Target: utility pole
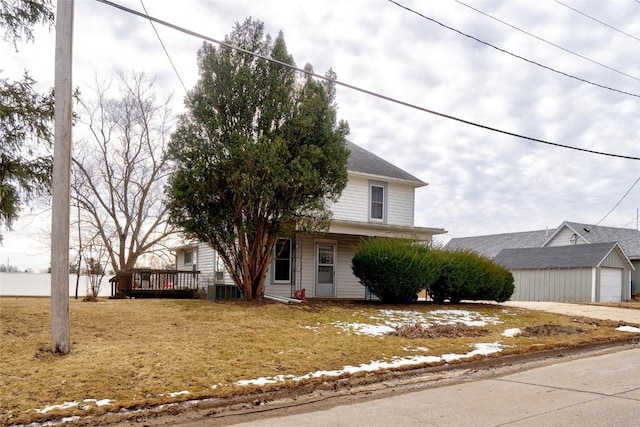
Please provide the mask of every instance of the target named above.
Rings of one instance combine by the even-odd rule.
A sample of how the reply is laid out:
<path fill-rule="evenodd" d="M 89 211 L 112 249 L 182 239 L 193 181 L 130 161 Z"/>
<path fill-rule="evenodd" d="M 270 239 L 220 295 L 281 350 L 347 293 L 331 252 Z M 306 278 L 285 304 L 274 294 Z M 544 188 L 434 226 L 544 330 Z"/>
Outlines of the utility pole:
<path fill-rule="evenodd" d="M 54 353 L 68 354 L 70 349 L 69 276 L 70 196 L 71 136 L 72 124 L 72 41 L 74 0 L 57 0 L 55 62 L 55 103 L 54 152 L 52 182 L 52 219 L 51 252 L 51 323 L 52 349 Z"/>

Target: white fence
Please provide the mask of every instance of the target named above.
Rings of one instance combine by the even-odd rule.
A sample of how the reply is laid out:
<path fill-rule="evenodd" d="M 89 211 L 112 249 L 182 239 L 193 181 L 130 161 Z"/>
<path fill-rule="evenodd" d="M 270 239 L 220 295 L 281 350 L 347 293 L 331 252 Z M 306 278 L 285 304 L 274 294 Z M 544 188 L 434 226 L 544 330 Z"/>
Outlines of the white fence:
<path fill-rule="evenodd" d="M 0 273 L 0 296 L 36 296 L 49 297 L 51 293 L 51 275 L 47 273 Z M 88 292 L 89 279 L 85 276 L 81 276 L 78 288 L 78 297 L 84 297 Z M 104 297 L 110 296 L 111 292 L 111 287 L 108 279 L 112 276 L 105 276 L 102 281 L 99 296 Z M 72 299 L 75 295 L 76 275 L 69 275 L 69 294 Z"/>

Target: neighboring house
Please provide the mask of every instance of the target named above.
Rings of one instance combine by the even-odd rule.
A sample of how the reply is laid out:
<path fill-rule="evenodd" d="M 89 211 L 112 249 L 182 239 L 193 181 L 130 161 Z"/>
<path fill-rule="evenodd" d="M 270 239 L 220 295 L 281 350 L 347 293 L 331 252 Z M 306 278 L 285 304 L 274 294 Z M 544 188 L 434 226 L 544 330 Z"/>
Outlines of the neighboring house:
<path fill-rule="evenodd" d="M 297 290 L 305 289 L 306 297 L 358 299 L 365 299 L 365 289 L 353 274 L 350 264 L 356 247 L 363 237 L 397 237 L 430 242 L 434 235 L 446 233 L 442 228 L 414 227 L 415 189 L 428 185 L 414 176 L 353 143 L 348 142 L 347 146 L 350 151 L 348 162 L 348 182 L 339 200 L 330 206 L 333 216 L 329 230 L 325 232 L 309 233 L 300 232 L 290 239 L 283 239 L 278 242 L 265 284 L 265 294 L 291 298 Z M 204 284 L 217 282 L 233 283 L 214 250 L 208 244 L 194 243 L 176 249 L 176 269 L 198 268 Z"/>
<path fill-rule="evenodd" d="M 514 273 L 516 288 L 512 300 L 584 301 L 622 300 L 629 299 L 636 293 L 640 292 L 640 230 L 599 226 L 565 221 L 556 229 L 450 239 L 445 248 L 451 249 L 462 248 L 472 250 L 490 258 L 509 255 L 511 249 L 523 250 L 514 253 L 524 257 L 533 256 L 537 266 L 523 269 L 548 271 L 547 276 L 517 273 L 513 264 L 503 264 Z M 620 256 L 620 260 L 612 260 L 608 255 L 598 260 L 595 266 L 577 265 L 571 264 L 586 250 L 580 246 L 606 243 L 612 248 L 614 241 L 619 244 L 614 252 Z M 585 269 L 595 268 L 589 282 L 592 290 L 587 294 L 576 288 L 576 283 L 584 283 Z M 566 247 L 560 251 L 563 266 L 552 263 L 555 247 Z M 573 290 L 563 291 L 566 282 L 571 284 Z M 618 290 L 611 289 L 616 280 L 621 284 Z M 592 253 L 595 260 L 601 253 Z M 533 249 L 529 253 L 523 249 Z M 500 256 L 502 250 L 507 251 Z M 603 270 L 605 275 L 602 279 Z"/>

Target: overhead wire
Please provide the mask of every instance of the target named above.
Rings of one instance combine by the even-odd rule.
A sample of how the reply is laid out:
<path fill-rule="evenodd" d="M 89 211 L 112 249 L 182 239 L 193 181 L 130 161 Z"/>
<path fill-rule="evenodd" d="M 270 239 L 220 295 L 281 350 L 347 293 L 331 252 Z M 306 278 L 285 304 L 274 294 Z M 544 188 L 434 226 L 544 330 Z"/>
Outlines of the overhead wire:
<path fill-rule="evenodd" d="M 640 78 L 638 78 L 629 74 L 594 60 L 583 55 L 561 46 L 515 26 L 467 4 L 459 0 L 453 0 L 456 2 L 485 16 L 511 28 L 561 50 L 609 70 L 640 82 Z M 392 0 L 387 0 L 393 3 L 397 3 Z"/>
<path fill-rule="evenodd" d="M 608 213 L 603 217 L 597 223 L 592 226 L 592 228 L 599 225 L 605 219 L 614 211 L 627 196 L 631 191 L 640 181 L 640 175 L 636 180 L 620 199 L 618 201 Z"/>
<path fill-rule="evenodd" d="M 626 32 L 604 22 L 583 12 L 568 5 L 558 0 L 553 0 L 557 3 L 583 16 L 609 28 L 622 34 L 627 36 L 640 42 L 640 38 Z"/>
<path fill-rule="evenodd" d="M 150 23 L 163 49 L 175 73 L 183 88 L 186 94 L 188 91 L 177 69 L 174 64 L 172 59 L 155 26 L 153 21 L 149 20 Z M 139 0 L 146 15 L 148 15 L 148 12 L 143 1 L 144 0 Z"/>
<path fill-rule="evenodd" d="M 347 83 L 321 75 L 269 57 L 255 52 L 250 51 L 168 22 L 148 15 L 113 2 L 109 0 L 94 0 L 96 1 L 134 15 L 151 20 L 161 25 L 171 28 L 175 30 L 219 45 L 245 54 L 271 62 L 317 79 L 330 82 L 339 86 L 345 87 L 371 96 L 417 110 L 479 128 L 514 137 L 552 146 L 583 152 L 605 156 L 633 160 L 640 160 L 640 157 L 627 155 L 616 154 L 583 148 L 547 141 L 503 130 L 429 109 L 384 95 Z"/>
<path fill-rule="evenodd" d="M 564 72 L 514 53 L 482 40 L 474 36 L 465 33 L 452 27 L 438 21 L 412 9 L 393 0 L 386 0 L 389 2 L 399 7 L 450 30 L 470 39 L 499 51 L 547 70 L 582 82 L 591 85 L 615 92 L 638 98 L 640 98 L 640 94 L 633 93 L 618 89 L 595 82 Z M 628 75 L 629 77 L 640 81 L 638 78 Z"/>

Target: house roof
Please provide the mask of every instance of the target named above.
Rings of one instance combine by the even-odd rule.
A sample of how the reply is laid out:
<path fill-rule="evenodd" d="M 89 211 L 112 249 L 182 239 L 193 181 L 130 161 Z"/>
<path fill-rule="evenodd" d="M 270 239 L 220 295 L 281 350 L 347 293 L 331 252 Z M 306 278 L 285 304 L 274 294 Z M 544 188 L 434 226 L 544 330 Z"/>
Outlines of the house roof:
<path fill-rule="evenodd" d="M 612 250 L 616 250 L 623 259 L 625 263 L 631 266 L 630 262 L 616 241 L 600 243 L 562 246 L 513 249 L 504 249 L 495 257 L 494 261 L 511 270 L 550 268 L 589 268 L 599 266 L 602 262 Z"/>
<path fill-rule="evenodd" d="M 588 243 L 597 243 L 614 241 L 618 241 L 623 249 L 630 259 L 640 259 L 640 231 L 632 229 L 611 227 L 599 226 L 565 221 L 543 244 L 544 245 L 551 241 L 556 234 L 560 232 L 563 227 L 568 227 L 571 231 L 575 233 L 583 240 Z"/>
<path fill-rule="evenodd" d="M 468 249 L 490 258 L 494 258 L 502 249 L 541 247 L 554 230 L 538 230 L 536 231 L 509 233 L 480 236 L 457 238 L 451 239 L 445 246 L 446 249 Z"/>
<path fill-rule="evenodd" d="M 347 140 L 346 145 L 350 153 L 347 168 L 349 172 L 353 172 L 405 181 L 412 183 L 417 186 L 424 186 L 428 184 L 425 182 L 365 149 Z"/>

